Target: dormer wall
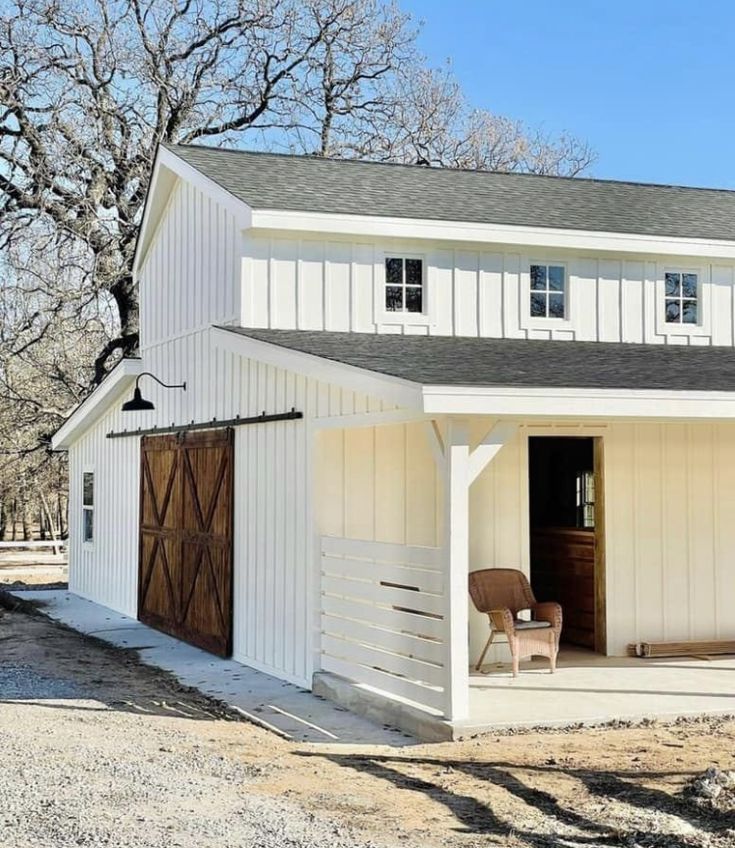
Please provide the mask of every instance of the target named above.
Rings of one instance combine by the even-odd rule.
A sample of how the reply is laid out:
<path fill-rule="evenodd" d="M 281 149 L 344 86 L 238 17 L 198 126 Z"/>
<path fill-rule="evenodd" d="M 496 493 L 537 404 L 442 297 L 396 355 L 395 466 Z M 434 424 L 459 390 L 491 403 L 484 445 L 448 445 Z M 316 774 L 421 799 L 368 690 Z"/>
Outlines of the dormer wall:
<path fill-rule="evenodd" d="M 618 253 L 512 245 L 472 245 L 427 240 L 333 237 L 248 232 L 244 237 L 240 323 L 244 326 L 312 330 L 426 334 L 662 344 L 735 345 L 734 261 L 709 257 Z M 390 258 L 419 257 L 423 268 L 422 312 L 391 312 L 386 310 L 386 260 Z M 564 313 L 562 317 L 532 315 L 533 266 L 563 269 Z M 696 280 L 696 321 L 669 322 L 665 316 L 676 298 L 667 296 L 667 280 L 671 289 L 672 274 Z"/>
<path fill-rule="evenodd" d="M 733 346 L 735 342 L 735 259 L 706 256 L 598 250 L 539 246 L 529 233 L 527 244 L 473 243 L 439 239 L 344 235 L 244 228 L 232 207 L 186 179 L 177 178 L 138 273 L 142 351 L 219 324 L 291 329 L 425 334 L 635 343 Z M 389 309 L 388 261 L 421 262 L 421 303 L 419 311 Z M 533 315 L 535 268 L 563 275 L 563 315 Z M 666 318 L 671 305 L 670 280 L 696 280 L 696 320 L 672 322 Z M 555 292 L 547 290 L 547 304 L 560 299 Z"/>

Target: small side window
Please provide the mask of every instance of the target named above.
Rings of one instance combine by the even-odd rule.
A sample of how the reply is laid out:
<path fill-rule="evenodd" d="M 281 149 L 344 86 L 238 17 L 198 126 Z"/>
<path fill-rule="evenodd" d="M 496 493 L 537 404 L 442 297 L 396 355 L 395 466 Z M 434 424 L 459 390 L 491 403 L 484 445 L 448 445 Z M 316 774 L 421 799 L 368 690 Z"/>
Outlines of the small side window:
<path fill-rule="evenodd" d="M 698 274 L 691 272 L 667 271 L 665 275 L 665 321 L 669 324 L 697 324 L 699 320 L 699 312 L 698 305 L 699 297 Z"/>
<path fill-rule="evenodd" d="M 83 472 L 82 510 L 82 535 L 84 543 L 89 543 L 93 542 L 94 536 L 94 472 Z"/>
<path fill-rule="evenodd" d="M 423 313 L 423 287 L 424 281 L 423 260 L 415 257 L 391 257 L 385 258 L 385 311 L 390 312 L 398 312 Z"/>
<path fill-rule="evenodd" d="M 566 290 L 565 267 L 561 265 L 531 264 L 530 269 L 530 317 L 535 318 L 545 318 L 564 319 L 566 314 Z"/>

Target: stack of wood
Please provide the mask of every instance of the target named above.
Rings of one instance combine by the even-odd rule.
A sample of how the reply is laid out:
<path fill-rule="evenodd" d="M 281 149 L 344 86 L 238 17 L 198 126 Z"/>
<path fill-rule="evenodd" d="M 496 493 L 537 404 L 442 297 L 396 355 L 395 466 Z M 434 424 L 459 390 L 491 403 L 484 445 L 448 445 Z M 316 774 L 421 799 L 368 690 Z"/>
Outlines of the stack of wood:
<path fill-rule="evenodd" d="M 687 640 L 683 641 L 649 642 L 632 643 L 628 645 L 628 655 L 645 658 L 688 657 L 700 658 L 717 655 L 735 654 L 735 641 L 723 640 Z"/>

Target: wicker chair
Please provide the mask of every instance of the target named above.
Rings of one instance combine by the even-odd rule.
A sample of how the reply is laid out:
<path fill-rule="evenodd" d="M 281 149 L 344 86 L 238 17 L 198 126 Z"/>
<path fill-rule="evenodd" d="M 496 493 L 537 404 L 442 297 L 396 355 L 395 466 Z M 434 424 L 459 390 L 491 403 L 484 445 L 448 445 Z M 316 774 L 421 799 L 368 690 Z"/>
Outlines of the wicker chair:
<path fill-rule="evenodd" d="M 539 655 L 549 657 L 551 674 L 555 671 L 562 623 L 562 608 L 555 602 L 537 603 L 527 578 L 521 571 L 501 568 L 490 568 L 469 573 L 469 593 L 478 612 L 489 614 L 490 635 L 475 668 L 479 671 L 496 633 L 504 632 L 511 650 L 513 677 L 518 677 L 520 657 Z M 531 610 L 532 621 L 519 620 L 518 613 L 522 610 Z"/>

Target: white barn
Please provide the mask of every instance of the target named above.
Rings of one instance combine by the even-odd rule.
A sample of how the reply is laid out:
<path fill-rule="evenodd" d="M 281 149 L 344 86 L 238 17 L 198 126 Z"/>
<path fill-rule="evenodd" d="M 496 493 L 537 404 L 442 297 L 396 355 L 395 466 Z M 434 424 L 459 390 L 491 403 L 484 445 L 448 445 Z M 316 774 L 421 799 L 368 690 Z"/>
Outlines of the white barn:
<path fill-rule="evenodd" d="M 468 603 L 468 571 L 486 567 L 518 568 L 564 608 L 566 638 L 592 651 L 619 657 L 637 640 L 735 639 L 735 193 L 604 181 L 470 172 L 175 146 L 159 149 L 135 260 L 141 303 L 141 358 L 125 360 L 70 417 L 53 440 L 70 458 L 70 590 L 260 670 L 309 688 L 316 673 L 328 673 L 410 702 L 453 723 L 469 719 L 469 669 L 487 637 L 487 620 Z M 138 378 L 141 392 L 156 409 L 123 412 Z M 187 389 L 165 389 L 142 373 Z M 489 658 L 508 658 L 501 644 Z"/>

